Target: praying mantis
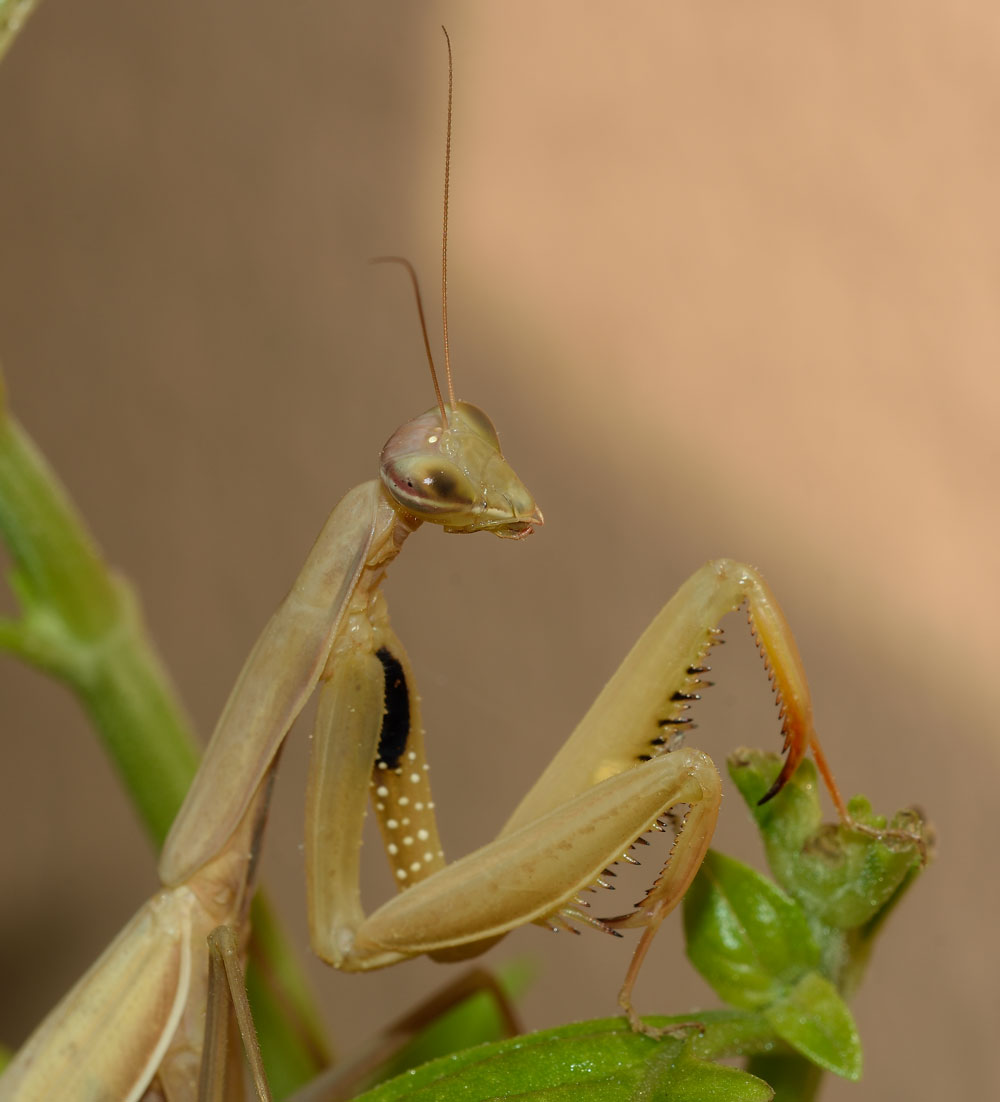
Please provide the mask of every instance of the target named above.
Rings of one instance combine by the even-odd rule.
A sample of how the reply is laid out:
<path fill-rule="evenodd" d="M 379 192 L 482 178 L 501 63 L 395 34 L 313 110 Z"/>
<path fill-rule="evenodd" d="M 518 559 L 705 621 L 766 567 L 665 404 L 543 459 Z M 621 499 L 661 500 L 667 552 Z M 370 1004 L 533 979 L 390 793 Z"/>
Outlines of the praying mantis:
<path fill-rule="evenodd" d="M 449 45 L 449 96 L 442 267 L 445 387 L 442 393 L 431 361 L 436 404 L 395 432 L 382 449 L 378 478 L 348 492 L 331 514 L 287 597 L 266 626 L 234 687 L 160 858 L 161 888 L 32 1036 L 0 1081 L 0 1100 L 69 1097 L 139 1099 L 155 1086 L 168 1099 L 219 1096 L 226 1060 L 217 1059 L 229 986 L 241 1013 L 258 1095 L 267 1096 L 237 980 L 223 982 L 217 968 L 239 957 L 247 935 L 247 910 L 276 761 L 289 729 L 314 690 L 319 699 L 306 804 L 306 859 L 311 941 L 318 955 L 342 971 L 378 969 L 424 953 L 441 960 L 473 958 L 518 926 L 533 923 L 555 929 L 583 925 L 614 934 L 631 927 L 642 931 L 618 1000 L 634 1029 L 649 1032 L 632 1005 L 632 989 L 655 932 L 689 887 L 709 847 L 722 796 L 719 775 L 708 755 L 680 745 L 723 615 L 745 606 L 774 687 L 787 755 L 766 800 L 777 793 L 811 749 L 843 822 L 851 822 L 813 728 L 809 689 L 794 638 L 773 594 L 755 568 L 720 558 L 694 573 L 647 629 L 587 714 L 492 842 L 453 864 L 444 863 L 430 787 L 415 679 L 405 650 L 390 626 L 380 583 L 408 537 L 427 522 L 452 533 L 488 532 L 516 542 L 544 522 L 532 495 L 506 460 L 487 414 L 454 394 L 447 335 L 447 222 L 452 86 Z M 669 859 L 634 912 L 602 919 L 592 917 L 582 894 L 596 882 L 672 809 L 687 808 Z M 361 828 L 370 797 L 400 894 L 366 917 L 359 890 Z"/>

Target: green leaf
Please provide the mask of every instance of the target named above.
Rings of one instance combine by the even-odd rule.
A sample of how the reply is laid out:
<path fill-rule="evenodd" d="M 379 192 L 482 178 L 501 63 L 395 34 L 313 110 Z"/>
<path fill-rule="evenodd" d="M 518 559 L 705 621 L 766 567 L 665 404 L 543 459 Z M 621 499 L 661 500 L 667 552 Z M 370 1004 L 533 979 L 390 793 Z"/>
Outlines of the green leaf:
<path fill-rule="evenodd" d="M 787 987 L 818 966 L 820 953 L 805 916 L 798 904 L 756 871 L 731 858 L 710 850 L 684 901 L 684 921 L 689 959 L 722 999 L 736 1006 L 748 1009 L 767 1007 L 783 994 Z"/>
<path fill-rule="evenodd" d="M 770 1087 L 759 1079 L 737 1069 L 711 1064 L 694 1054 L 705 1050 L 706 1038 L 693 1031 L 687 1036 L 670 1036 L 658 1041 L 632 1032 L 621 1018 L 576 1024 L 471 1049 L 424 1065 L 361 1096 L 362 1102 L 484 1102 L 489 1099 L 519 1099 L 534 1102 L 661 1102 L 766 1102 L 774 1096 Z M 717 1029 L 718 1037 L 747 1028 L 750 1018 L 722 1014 L 706 1015 L 706 1035 Z M 671 1019 L 655 1019 L 667 1025 Z"/>
<path fill-rule="evenodd" d="M 644 1102 L 662 1099 L 666 1102 L 756 1102 L 769 1102 L 774 1092 L 766 1082 L 739 1069 L 706 1062 L 692 1057 L 689 1053 L 683 1051 L 670 1061 L 667 1069 L 658 1069 L 656 1057 L 650 1061 L 647 1070 L 647 1082 L 631 1096 L 631 1102 Z"/>
<path fill-rule="evenodd" d="M 783 1040 L 821 1067 L 851 1080 L 859 1080 L 862 1070 L 862 1057 L 860 1039 L 850 1010 L 830 982 L 818 973 L 812 972 L 806 976 L 789 992 L 764 1011 L 764 1016 Z"/>
<path fill-rule="evenodd" d="M 871 921 L 896 894 L 899 888 L 922 859 L 916 844 L 889 843 L 837 823 L 823 823 L 815 764 L 805 759 L 783 790 L 763 807 L 758 804 L 780 768 L 780 755 L 742 749 L 729 758 L 729 771 L 758 824 L 765 846 L 769 864 L 777 882 L 802 905 L 807 913 L 827 925 L 845 931 Z M 847 806 L 854 821 L 877 830 L 887 827 L 886 818 L 875 815 L 865 797 L 854 797 Z M 899 812 L 888 827 L 920 834 L 923 824 L 913 811 Z"/>

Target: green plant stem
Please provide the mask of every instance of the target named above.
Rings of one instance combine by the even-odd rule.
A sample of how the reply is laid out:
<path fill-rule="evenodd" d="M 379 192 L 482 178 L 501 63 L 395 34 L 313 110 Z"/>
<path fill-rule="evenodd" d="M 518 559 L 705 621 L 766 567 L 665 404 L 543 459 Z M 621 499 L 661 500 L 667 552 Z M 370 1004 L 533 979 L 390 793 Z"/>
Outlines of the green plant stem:
<path fill-rule="evenodd" d="M 773 1102 L 812 1102 L 816 1098 L 824 1076 L 823 1070 L 807 1059 L 794 1053 L 782 1054 L 757 1054 L 748 1060 L 746 1070 L 767 1082 L 775 1091 Z"/>
<path fill-rule="evenodd" d="M 0 61 L 34 10 L 39 0 L 0 0 Z"/>
<path fill-rule="evenodd" d="M 82 702 L 154 842 L 160 847 L 197 768 L 199 753 L 186 717 L 180 709 L 159 658 L 150 646 L 130 587 L 110 571 L 51 468 L 19 425 L 9 416 L 0 414 L 0 530 L 15 561 L 11 583 L 24 611 L 20 619 L 0 621 L 0 646 L 66 682 Z"/>
<path fill-rule="evenodd" d="M 7 410 L 0 377 L 0 530 L 14 562 L 10 582 L 23 610 L 17 619 L 0 619 L 0 648 L 61 679 L 79 697 L 153 841 L 160 847 L 198 766 L 199 752 L 187 718 L 144 629 L 138 605 L 128 584 L 108 568 L 88 530 L 48 463 Z M 309 1079 L 329 1060 L 317 1013 L 298 965 L 270 912 L 259 898 L 254 900 L 252 951 L 259 962 L 251 991 L 269 1070 L 277 1083 L 290 1087 Z M 306 1029 L 287 1028 L 289 1019 Z"/>

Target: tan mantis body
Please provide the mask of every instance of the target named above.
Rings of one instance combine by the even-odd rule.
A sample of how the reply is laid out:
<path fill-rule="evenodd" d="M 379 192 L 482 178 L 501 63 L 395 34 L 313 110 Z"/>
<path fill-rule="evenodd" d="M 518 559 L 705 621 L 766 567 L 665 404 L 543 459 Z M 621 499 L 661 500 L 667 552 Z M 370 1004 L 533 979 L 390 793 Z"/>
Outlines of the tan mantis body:
<path fill-rule="evenodd" d="M 0 1100 L 73 1099 L 113 1102 L 142 1098 L 156 1075 L 159 1096 L 181 1100 L 197 1097 L 209 992 L 209 936 L 219 925 L 248 933 L 246 921 L 258 835 L 264 821 L 270 784 L 265 780 L 226 848 L 183 884 L 161 890 L 141 908 L 89 970 L 28 1039 L 0 1080 Z"/>
<path fill-rule="evenodd" d="M 523 538 L 543 519 L 531 496 L 503 458 L 494 427 L 480 409 L 454 399 L 448 374 L 448 399 L 399 429 L 382 450 L 380 478 L 351 490 L 334 509 L 292 589 L 263 631 L 230 696 L 190 792 L 166 841 L 159 868 L 164 889 L 151 899 L 33 1035 L 0 1080 L 1 1102 L 56 1098 L 136 1100 L 153 1088 L 175 1102 L 196 1097 L 208 987 L 208 936 L 219 925 L 244 935 L 256 853 L 275 759 L 293 721 L 317 685 L 321 686 L 307 801 L 306 850 L 311 940 L 318 955 L 342 970 L 376 969 L 425 952 L 444 960 L 474 956 L 516 927 L 531 922 L 555 928 L 579 922 L 610 931 L 639 925 L 644 931 L 619 999 L 635 1028 L 643 1028 L 631 1006 L 631 990 L 650 939 L 689 886 L 709 845 L 720 802 L 720 777 L 706 754 L 670 745 L 684 729 L 721 616 L 744 605 L 768 666 L 781 710 L 787 759 L 769 795 L 775 794 L 811 746 L 843 819 L 848 817 L 816 741 L 806 680 L 793 638 L 778 605 L 756 570 L 724 559 L 709 563 L 691 577 L 659 614 L 494 842 L 449 866 L 443 860 L 429 786 L 418 700 L 409 661 L 389 624 L 379 585 L 407 536 L 426 520 L 453 532 L 490 531 L 504 538 Z M 581 896 L 673 807 L 689 808 L 667 865 L 635 912 L 601 921 L 590 916 Z M 359 900 L 360 831 L 370 795 L 401 893 L 366 919 Z M 221 1088 L 203 1086 L 203 1097 L 222 1097 Z"/>

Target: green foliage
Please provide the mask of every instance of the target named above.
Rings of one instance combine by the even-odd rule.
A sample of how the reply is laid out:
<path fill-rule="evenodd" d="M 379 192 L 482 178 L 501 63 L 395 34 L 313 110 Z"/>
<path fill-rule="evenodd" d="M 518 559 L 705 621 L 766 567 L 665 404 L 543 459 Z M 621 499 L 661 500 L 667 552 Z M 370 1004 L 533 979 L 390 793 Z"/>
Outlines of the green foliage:
<path fill-rule="evenodd" d="M 862 1069 L 860 1039 L 848 1007 L 829 980 L 815 971 L 805 974 L 802 979 L 765 1009 L 764 1016 L 781 1039 L 817 1065 L 851 1080 L 860 1079 Z"/>
<path fill-rule="evenodd" d="M 820 922 L 841 930 L 856 929 L 875 919 L 920 862 L 918 850 L 910 844 L 886 844 L 875 837 L 852 830 L 840 823 L 822 823 L 816 767 L 807 759 L 776 799 L 760 807 L 757 802 L 766 790 L 764 779 L 773 769 L 774 756 L 760 751 L 744 751 L 730 759 L 730 774 L 748 804 L 760 830 L 770 866 L 779 885 L 800 902 L 805 912 Z M 873 813 L 869 801 L 859 796 L 849 801 L 848 809 L 854 821 L 878 831 L 887 829 L 919 835 L 922 823 L 913 810 L 902 810 L 889 822 Z"/>
<path fill-rule="evenodd" d="M 767 1044 L 764 1035 L 753 1033 L 753 1025 L 744 1015 L 716 1012 L 701 1016 L 703 1029 L 687 1028 L 681 1036 L 668 1036 L 658 1041 L 634 1033 L 622 1018 L 578 1023 L 471 1049 L 428 1063 L 361 1096 L 364 1102 L 451 1102 L 513 1097 L 534 1102 L 569 1102 L 574 1099 L 607 1102 L 669 1099 L 674 1102 L 765 1102 L 773 1095 L 766 1083 L 742 1071 L 711 1062 L 711 1057 L 736 1054 Z M 685 1023 L 686 1019 L 649 1018 L 656 1027 Z"/>
<path fill-rule="evenodd" d="M 820 955 L 804 913 L 795 902 L 753 869 L 711 850 L 684 901 L 684 919 L 688 957 L 722 999 L 740 1008 L 757 1009 L 771 1005 L 783 992 L 818 965 Z"/>

